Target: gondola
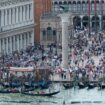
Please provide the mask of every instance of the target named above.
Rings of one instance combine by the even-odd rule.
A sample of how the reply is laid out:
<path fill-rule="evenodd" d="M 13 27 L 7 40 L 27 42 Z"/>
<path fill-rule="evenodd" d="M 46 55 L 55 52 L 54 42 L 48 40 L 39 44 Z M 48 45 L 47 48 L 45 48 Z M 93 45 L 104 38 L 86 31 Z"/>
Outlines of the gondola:
<path fill-rule="evenodd" d="M 105 83 L 100 83 L 102 84 L 99 84 L 100 89 L 105 89 Z"/>
<path fill-rule="evenodd" d="M 10 82 L 5 82 L 1 84 L 3 87 L 8 88 L 17 88 L 21 86 L 21 83 L 12 82 L 8 83 Z"/>
<path fill-rule="evenodd" d="M 26 87 L 27 89 L 32 87 L 31 83 L 29 82 L 25 82 L 24 85 L 25 89 Z"/>
<path fill-rule="evenodd" d="M 88 85 L 88 89 L 92 89 L 95 88 L 95 84 L 93 83 L 89 83 Z"/>
<path fill-rule="evenodd" d="M 11 82 L 10 85 L 11 88 L 17 88 L 21 87 L 21 83 L 17 82 Z"/>
<path fill-rule="evenodd" d="M 8 88 L 10 87 L 10 83 L 6 82 L 5 82 L 1 84 L 3 87 Z"/>
<path fill-rule="evenodd" d="M 61 91 L 57 91 L 48 93 L 40 92 L 42 93 L 37 92 L 39 93 L 32 93 L 32 91 L 30 92 L 22 92 L 22 94 L 32 96 L 52 96 L 57 94 Z"/>
<path fill-rule="evenodd" d="M 26 89 L 22 90 L 18 89 L 13 88 L 15 89 L 11 89 L 7 88 L 9 89 L 4 89 L 0 90 L 0 93 L 6 93 L 4 94 L 15 93 L 19 93 L 24 92 L 33 91 L 34 89 L 35 88 Z"/>
<path fill-rule="evenodd" d="M 73 88 L 73 85 L 71 84 L 63 84 L 64 88 L 67 89 Z"/>
<path fill-rule="evenodd" d="M 48 89 L 50 84 L 50 82 L 40 81 L 42 82 L 26 82 L 24 83 L 24 87 L 28 89 L 29 88 L 37 88 L 35 89 L 39 88 L 44 89 Z"/>
<path fill-rule="evenodd" d="M 84 83 L 82 82 L 80 82 L 78 83 L 79 89 L 82 89 L 86 87 Z"/>

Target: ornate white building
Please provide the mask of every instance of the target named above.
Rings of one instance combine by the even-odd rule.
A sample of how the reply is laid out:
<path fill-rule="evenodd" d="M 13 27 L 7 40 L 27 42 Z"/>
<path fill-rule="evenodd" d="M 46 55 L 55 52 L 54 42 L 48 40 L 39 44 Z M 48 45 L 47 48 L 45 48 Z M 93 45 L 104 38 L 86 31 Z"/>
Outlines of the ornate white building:
<path fill-rule="evenodd" d="M 24 49 L 30 44 L 34 45 L 34 23 L 33 0 L 0 0 L 0 54 L 3 53 L 12 53 L 12 51 L 14 51 Z"/>
<path fill-rule="evenodd" d="M 52 0 L 52 12 L 49 14 L 44 14 L 41 18 L 41 27 L 40 41 L 42 44 L 46 43 L 46 44 L 50 43 L 54 43 L 56 41 L 57 43 L 61 43 L 61 34 L 62 36 L 61 29 L 61 20 L 58 16 L 59 13 L 66 12 L 70 13 L 69 12 L 73 14 L 73 27 L 71 28 L 75 28 L 77 27 L 82 28 L 87 27 L 85 28 L 90 29 L 90 33 L 92 31 L 98 31 L 105 30 L 105 0 Z M 69 36 L 71 36 L 71 31 L 69 28 Z M 89 30 L 88 31 L 89 33 Z"/>
<path fill-rule="evenodd" d="M 61 11 L 61 6 L 62 6 L 67 9 L 68 9 L 68 11 L 73 13 L 74 15 L 73 22 L 74 20 L 74 27 L 77 26 L 84 27 L 88 27 L 89 25 L 89 19 L 90 21 L 90 26 L 92 29 L 96 28 L 95 26 L 97 25 L 97 29 L 101 30 L 105 29 L 105 0 L 52 0 L 52 7 L 53 5 L 52 10 L 53 12 L 57 12 Z M 89 10 L 90 8 L 90 12 L 89 14 Z M 90 17 L 89 15 L 90 13 Z"/>

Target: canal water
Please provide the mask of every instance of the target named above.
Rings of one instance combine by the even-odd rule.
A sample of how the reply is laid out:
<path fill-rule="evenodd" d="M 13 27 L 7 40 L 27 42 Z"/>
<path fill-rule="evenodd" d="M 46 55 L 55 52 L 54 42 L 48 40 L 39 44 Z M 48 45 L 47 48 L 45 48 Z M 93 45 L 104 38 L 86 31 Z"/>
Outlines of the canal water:
<path fill-rule="evenodd" d="M 60 89 L 61 92 L 58 94 L 54 96 L 50 97 L 44 97 L 36 96 L 38 97 L 34 96 L 35 97 L 31 96 L 27 96 L 20 94 L 0 94 L 0 105 L 63 105 L 63 101 L 65 101 L 65 105 L 105 105 L 105 90 L 98 90 L 98 88 L 96 88 L 89 90 L 87 88 L 83 89 L 74 88 L 66 90 L 59 84 L 57 84 L 55 85 L 56 89 Z"/>

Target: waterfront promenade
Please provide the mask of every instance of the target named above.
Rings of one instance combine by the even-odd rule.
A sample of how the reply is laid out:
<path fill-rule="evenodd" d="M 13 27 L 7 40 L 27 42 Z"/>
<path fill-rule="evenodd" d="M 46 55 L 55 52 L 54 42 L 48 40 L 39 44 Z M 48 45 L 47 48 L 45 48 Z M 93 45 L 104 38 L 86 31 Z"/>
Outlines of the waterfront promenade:
<path fill-rule="evenodd" d="M 74 81 L 72 77 L 71 78 L 69 73 L 64 74 L 67 75 L 62 78 L 61 74 L 57 73 L 54 73 L 52 77 L 51 75 L 51 81 L 56 83 L 60 83 L 60 82 L 64 83 L 65 82 L 73 82 Z M 95 62 L 95 64 L 93 65 L 98 66 L 99 64 L 99 60 L 101 59 L 102 55 L 98 56 L 93 56 L 92 58 Z M 92 82 L 98 83 L 100 81 L 97 79 L 89 81 Z M 86 62 L 85 61 L 85 63 L 86 63 Z"/>

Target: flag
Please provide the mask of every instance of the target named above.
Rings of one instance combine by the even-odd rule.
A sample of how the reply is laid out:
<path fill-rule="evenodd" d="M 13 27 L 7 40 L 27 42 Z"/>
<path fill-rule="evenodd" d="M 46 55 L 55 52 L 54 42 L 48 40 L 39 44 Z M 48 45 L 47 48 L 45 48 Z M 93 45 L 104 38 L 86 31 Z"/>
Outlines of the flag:
<path fill-rule="evenodd" d="M 94 0 L 94 12 L 96 16 L 96 0 Z"/>
<path fill-rule="evenodd" d="M 88 0 L 88 15 L 90 18 L 90 0 Z"/>
<path fill-rule="evenodd" d="M 101 12 L 103 12 L 103 0 L 101 0 L 100 4 L 101 8 Z"/>

